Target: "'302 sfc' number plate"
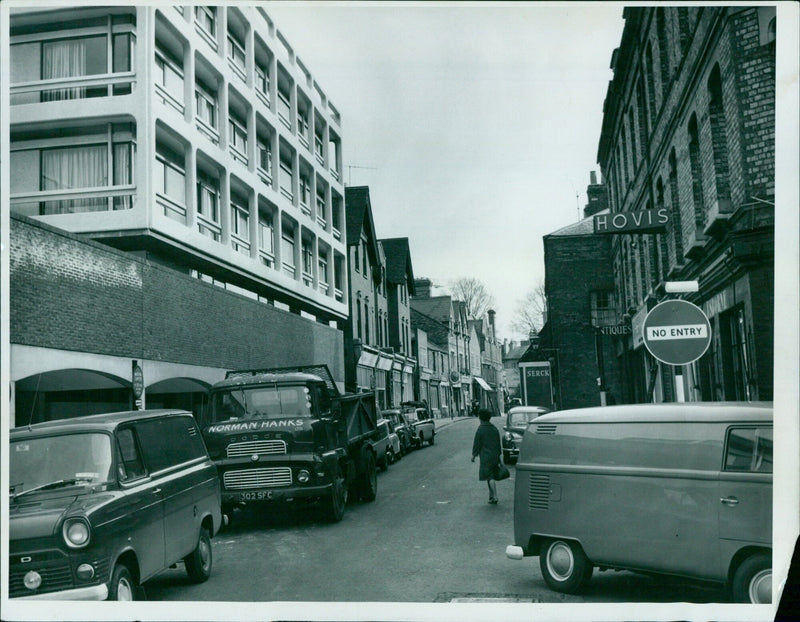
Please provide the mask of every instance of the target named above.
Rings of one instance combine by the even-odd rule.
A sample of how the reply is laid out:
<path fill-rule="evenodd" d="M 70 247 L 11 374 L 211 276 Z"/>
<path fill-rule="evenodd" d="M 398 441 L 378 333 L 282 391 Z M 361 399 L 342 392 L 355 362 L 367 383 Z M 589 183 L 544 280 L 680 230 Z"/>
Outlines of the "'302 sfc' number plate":
<path fill-rule="evenodd" d="M 253 492 L 240 492 L 240 501 L 257 501 L 268 500 L 272 499 L 272 491 L 257 491 Z"/>

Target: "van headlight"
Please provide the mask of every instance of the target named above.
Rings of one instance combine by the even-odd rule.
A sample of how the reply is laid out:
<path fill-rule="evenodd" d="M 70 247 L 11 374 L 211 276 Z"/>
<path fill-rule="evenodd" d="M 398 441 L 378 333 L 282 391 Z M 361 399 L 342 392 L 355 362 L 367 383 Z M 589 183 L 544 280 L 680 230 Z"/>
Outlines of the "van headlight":
<path fill-rule="evenodd" d="M 83 518 L 70 518 L 65 521 L 62 528 L 63 537 L 68 547 L 73 548 L 83 548 L 89 543 L 91 536 L 91 529 L 87 520 Z"/>

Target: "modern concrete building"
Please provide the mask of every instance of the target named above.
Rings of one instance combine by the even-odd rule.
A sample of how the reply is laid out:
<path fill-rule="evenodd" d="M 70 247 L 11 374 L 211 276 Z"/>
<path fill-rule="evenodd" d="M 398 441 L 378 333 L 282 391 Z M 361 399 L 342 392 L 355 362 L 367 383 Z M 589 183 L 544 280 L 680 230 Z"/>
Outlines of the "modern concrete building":
<path fill-rule="evenodd" d="M 10 171 L 11 251 L 11 381 L 25 421 L 130 406 L 135 396 L 149 407 L 181 404 L 198 410 L 203 390 L 229 368 L 327 362 L 340 382 L 344 381 L 341 324 L 348 316 L 341 119 L 338 111 L 265 10 L 255 6 L 88 6 L 19 7 L 10 10 Z"/>

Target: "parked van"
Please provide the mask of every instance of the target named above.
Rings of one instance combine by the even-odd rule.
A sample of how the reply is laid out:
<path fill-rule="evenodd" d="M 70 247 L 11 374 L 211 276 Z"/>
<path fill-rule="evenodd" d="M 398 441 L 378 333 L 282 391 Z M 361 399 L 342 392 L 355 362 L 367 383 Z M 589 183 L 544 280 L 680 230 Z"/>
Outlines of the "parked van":
<path fill-rule="evenodd" d="M 176 410 L 127 411 L 125 412 L 78 417 L 15 428 L 10 431 L 9 462 L 10 499 L 9 508 L 9 597 L 52 600 L 135 600 L 144 594 L 139 586 L 149 578 L 181 561 L 191 581 L 199 583 L 208 580 L 212 567 L 211 539 L 222 523 L 219 479 L 192 413 Z"/>
<path fill-rule="evenodd" d="M 734 403 L 730 402 L 632 405 L 589 408 L 548 414 L 534 420 L 525 432 L 516 469 L 514 511 L 514 543 L 505 550 L 511 560 L 538 555 L 542 574 L 550 589 L 575 594 L 588 583 L 594 568 L 669 574 L 727 584 L 735 602 L 771 602 L 773 422 L 772 403 Z"/>

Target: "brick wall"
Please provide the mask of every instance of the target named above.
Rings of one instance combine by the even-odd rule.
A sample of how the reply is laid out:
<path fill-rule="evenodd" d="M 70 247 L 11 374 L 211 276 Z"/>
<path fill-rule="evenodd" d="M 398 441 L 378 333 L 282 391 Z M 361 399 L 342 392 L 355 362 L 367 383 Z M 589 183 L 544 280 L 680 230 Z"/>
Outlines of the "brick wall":
<path fill-rule="evenodd" d="M 10 343 L 134 358 L 225 368 L 238 368 L 327 362 L 335 378 L 344 380 L 342 332 L 233 293 L 147 261 L 83 239 L 29 219 L 12 215 L 10 221 Z"/>
<path fill-rule="evenodd" d="M 614 278 L 611 257 L 611 236 L 580 235 L 576 236 L 544 236 L 545 264 L 549 330 L 547 344 L 543 339 L 542 347 L 558 348 L 558 384 L 561 392 L 559 408 L 575 408 L 600 405 L 594 328 L 591 324 L 591 291 L 602 289 L 614 291 Z M 606 386 L 619 402 L 621 395 L 620 373 L 615 352 L 615 343 L 613 337 L 602 337 Z"/>

